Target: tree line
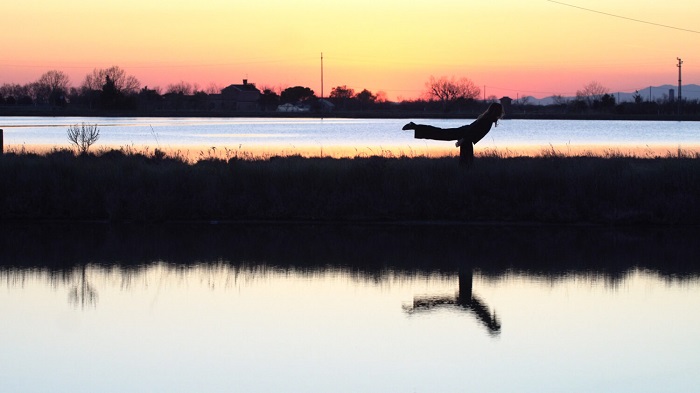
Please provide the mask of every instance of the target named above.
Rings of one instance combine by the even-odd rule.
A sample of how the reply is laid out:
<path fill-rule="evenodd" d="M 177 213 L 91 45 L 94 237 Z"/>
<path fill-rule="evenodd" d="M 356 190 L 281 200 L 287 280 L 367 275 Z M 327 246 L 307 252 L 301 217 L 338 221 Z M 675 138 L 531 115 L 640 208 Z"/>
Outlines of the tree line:
<path fill-rule="evenodd" d="M 333 87 L 328 97 L 318 97 L 310 87 L 300 86 L 276 89 L 262 86 L 257 103 L 258 112 L 275 112 L 280 105 L 291 104 L 308 111 L 317 112 L 330 110 L 326 103 L 332 103 L 332 110 L 342 112 L 359 112 L 386 111 L 437 113 L 476 113 L 486 104 L 504 99 L 508 101 L 511 113 L 535 114 L 540 113 L 573 114 L 597 113 L 608 114 L 637 114 L 660 115 L 681 113 L 700 115 L 700 101 L 684 99 L 680 104 L 667 96 L 654 101 L 646 100 L 636 91 L 632 101 L 618 102 L 606 87 L 594 81 L 585 85 L 571 98 L 554 95 L 550 105 L 535 105 L 531 97 L 524 97 L 513 100 L 507 97 L 481 97 L 481 89 L 469 78 L 430 77 L 425 83 L 425 90 L 420 98 L 395 102 L 389 101 L 385 92 L 380 91 L 375 93 L 365 89 L 358 92 L 344 85 Z M 80 111 L 106 111 L 115 110 L 152 113 L 159 111 L 209 111 L 213 109 L 212 96 L 221 94 L 222 88 L 213 83 L 205 88 L 183 81 L 167 85 L 166 89 L 142 87 L 140 81 L 118 66 L 103 69 L 93 69 L 78 86 L 73 86 L 67 74 L 58 70 L 47 71 L 35 81 L 24 85 L 9 83 L 0 84 L 0 107 L 34 107 L 41 109 L 71 108 Z"/>

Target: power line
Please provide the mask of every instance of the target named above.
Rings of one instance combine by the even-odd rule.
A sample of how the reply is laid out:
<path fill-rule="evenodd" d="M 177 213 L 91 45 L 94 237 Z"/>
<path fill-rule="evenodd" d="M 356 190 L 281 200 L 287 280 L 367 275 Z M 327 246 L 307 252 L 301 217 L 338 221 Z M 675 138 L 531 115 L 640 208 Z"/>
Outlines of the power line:
<path fill-rule="evenodd" d="M 518 92 L 533 94 L 548 94 L 552 95 L 563 94 L 572 94 L 574 93 L 568 92 L 562 92 L 542 91 L 538 91 L 519 89 L 507 88 L 495 86 L 492 86 L 486 85 L 486 87 L 493 89 L 505 91 Z"/>
<path fill-rule="evenodd" d="M 259 64 L 280 63 L 314 59 L 314 57 L 308 56 L 300 56 L 296 57 L 271 59 L 250 59 L 232 62 L 212 63 L 203 63 L 181 64 L 160 62 L 146 63 L 134 63 L 124 62 L 127 64 L 124 68 L 148 69 L 157 68 L 196 68 L 219 67 L 244 65 Z M 65 65 L 53 66 L 40 64 L 14 63 L 0 63 L 1 67 L 24 68 L 49 68 L 86 69 L 97 68 L 93 65 Z"/>
<path fill-rule="evenodd" d="M 638 19 L 632 18 L 614 14 L 591 9 L 574 5 L 552 0 L 547 0 L 547 1 L 561 5 L 600 14 L 612 17 L 618 18 L 651 25 L 693 33 L 700 34 L 700 31 L 682 28 L 677 27 Z"/>

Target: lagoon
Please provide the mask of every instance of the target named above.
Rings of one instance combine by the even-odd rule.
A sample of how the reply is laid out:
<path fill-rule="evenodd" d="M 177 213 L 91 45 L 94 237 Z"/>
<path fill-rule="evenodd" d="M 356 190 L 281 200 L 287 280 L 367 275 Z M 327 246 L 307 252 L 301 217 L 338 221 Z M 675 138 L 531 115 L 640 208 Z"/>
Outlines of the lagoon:
<path fill-rule="evenodd" d="M 469 226 L 453 225 L 344 226 L 324 225 L 202 225 L 119 226 L 80 224 L 9 224 L 0 229 L 0 332 L 4 342 L 0 357 L 0 391 L 144 392 L 149 391 L 188 392 L 329 392 L 459 392 L 468 391 L 491 392 L 639 392 L 692 391 L 700 382 L 695 366 L 700 363 L 700 316 L 700 271 L 697 229 Z"/>
<path fill-rule="evenodd" d="M 34 150 L 68 146 L 66 131 L 70 125 L 83 123 L 97 124 L 102 134 L 95 148 L 132 148 L 138 151 L 159 149 L 169 151 L 178 151 L 183 155 L 195 159 L 203 155 L 225 157 L 244 153 L 263 156 L 300 154 L 305 156 L 432 155 L 457 154 L 451 142 L 416 140 L 411 132 L 401 131 L 401 127 L 409 120 L 444 127 L 456 127 L 470 122 L 474 119 L 358 119 L 336 118 L 152 118 L 80 117 L 0 117 L 0 129 L 3 129 L 6 151 L 26 149 Z M 476 147 L 476 153 L 497 152 L 510 155 L 535 154 L 554 150 L 567 155 L 589 151 L 627 153 L 645 156 L 676 154 L 679 149 L 690 151 L 700 151 L 700 121 L 627 121 L 537 120 L 503 119 Z"/>

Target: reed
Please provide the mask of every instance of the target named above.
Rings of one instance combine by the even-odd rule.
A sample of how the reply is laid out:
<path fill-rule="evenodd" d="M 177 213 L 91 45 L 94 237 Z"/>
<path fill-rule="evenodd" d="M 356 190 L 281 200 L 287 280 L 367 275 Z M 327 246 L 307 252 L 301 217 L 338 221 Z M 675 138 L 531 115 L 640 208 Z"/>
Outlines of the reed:
<path fill-rule="evenodd" d="M 473 167 L 467 170 L 458 166 L 455 157 L 431 157 L 384 152 L 380 155 L 350 158 L 283 156 L 258 157 L 232 150 L 204 152 L 194 159 L 181 152 L 168 153 L 158 150 L 142 152 L 127 147 L 117 150 L 101 150 L 94 154 L 78 154 L 61 148 L 39 155 L 23 150 L 0 155 L 0 220 L 79 220 L 164 222 L 185 220 L 223 221 L 264 220 L 276 221 L 403 222 L 408 221 L 578 223 L 616 225 L 642 224 L 681 225 L 700 225 L 700 158 L 697 153 L 678 151 L 663 157 L 640 157 L 612 152 L 602 155 L 587 154 L 572 156 L 551 149 L 533 157 L 515 156 L 508 152 L 490 151 L 478 156 Z"/>

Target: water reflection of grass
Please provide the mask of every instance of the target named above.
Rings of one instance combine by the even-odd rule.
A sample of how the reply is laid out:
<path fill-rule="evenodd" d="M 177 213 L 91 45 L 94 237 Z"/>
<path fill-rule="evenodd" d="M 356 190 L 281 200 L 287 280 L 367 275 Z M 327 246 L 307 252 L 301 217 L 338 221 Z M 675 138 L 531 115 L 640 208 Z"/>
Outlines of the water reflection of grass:
<path fill-rule="evenodd" d="M 459 271 L 478 271 L 488 276 L 517 273 L 558 278 L 567 277 L 573 272 L 621 278 L 634 269 L 657 272 L 666 277 L 698 276 L 700 246 L 697 227 L 634 227 L 616 228 L 583 226 L 475 225 L 412 225 L 258 224 L 251 223 L 220 225 L 182 223 L 157 225 L 82 223 L 17 223 L 0 225 L 0 268 L 40 269 L 45 268 L 58 272 L 72 272 L 71 277 L 78 277 L 84 265 L 117 266 L 132 269 L 164 262 L 185 270 L 201 264 L 248 266 L 266 265 L 270 269 L 309 271 L 344 269 L 374 277 L 390 272 L 403 274 L 416 271 L 449 274 Z"/>
<path fill-rule="evenodd" d="M 122 149 L 77 156 L 67 150 L 55 150 L 45 154 L 13 152 L 0 157 L 0 219 L 108 220 L 112 221 L 237 220 L 332 221 L 416 221 L 517 222 L 624 224 L 700 224 L 700 160 L 697 155 L 681 151 L 662 157 L 642 157 L 617 153 L 568 155 L 553 149 L 533 157 L 522 157 L 496 151 L 482 154 L 471 169 L 459 168 L 454 157 L 398 156 L 385 152 L 378 156 L 347 158 L 284 156 L 255 156 L 237 151 L 203 152 L 195 162 L 181 154 L 160 151 L 144 152 Z"/>

